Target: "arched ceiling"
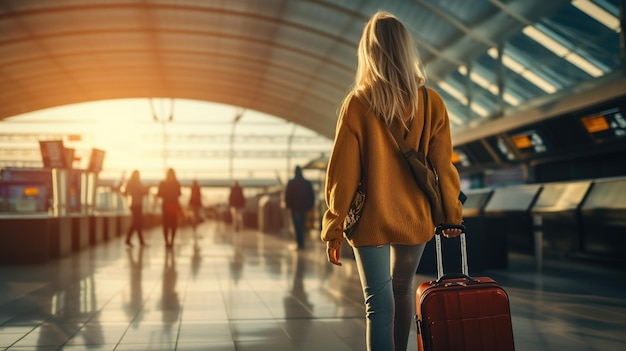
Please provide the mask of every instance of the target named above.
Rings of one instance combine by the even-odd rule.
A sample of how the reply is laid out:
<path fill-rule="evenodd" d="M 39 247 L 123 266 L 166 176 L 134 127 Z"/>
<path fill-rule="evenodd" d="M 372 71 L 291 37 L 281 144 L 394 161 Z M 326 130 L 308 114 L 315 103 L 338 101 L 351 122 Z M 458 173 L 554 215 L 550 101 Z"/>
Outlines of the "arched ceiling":
<path fill-rule="evenodd" d="M 45 108 L 87 101 L 137 97 L 166 97 L 201 100 L 231 104 L 277 116 L 309 128 L 327 137 L 334 135 L 337 108 L 353 80 L 356 63 L 356 49 L 363 25 L 367 18 L 378 9 L 388 10 L 402 19 L 414 33 L 432 85 L 444 82 L 454 86 L 460 65 L 491 71 L 490 80 L 497 81 L 489 62 L 481 62 L 490 48 L 519 34 L 524 27 L 548 19 L 544 26 L 565 27 L 553 15 L 574 9 L 570 0 L 398 0 L 394 1 L 358 0 L 42 0 L 35 1 L 1 0 L 0 8 L 0 119 Z M 519 77 L 524 72 L 512 72 L 508 90 L 520 102 L 546 93 Z M 551 78 L 559 89 L 593 77 L 571 68 L 566 72 L 537 70 L 536 74 Z M 457 116 L 456 127 L 481 118 L 462 106 L 468 104 L 463 97 L 445 95 L 450 108 Z M 474 101 L 483 103 L 492 116 L 499 96 L 477 86 Z M 569 48 L 573 52 L 578 49 L 594 52 L 593 39 Z M 618 0 L 597 0 L 598 4 L 613 13 Z M 607 74 L 615 65 L 610 57 L 597 65 Z M 562 61 L 551 60 L 554 67 L 563 66 Z M 596 22 L 575 12 L 582 18 L 598 27 Z"/>

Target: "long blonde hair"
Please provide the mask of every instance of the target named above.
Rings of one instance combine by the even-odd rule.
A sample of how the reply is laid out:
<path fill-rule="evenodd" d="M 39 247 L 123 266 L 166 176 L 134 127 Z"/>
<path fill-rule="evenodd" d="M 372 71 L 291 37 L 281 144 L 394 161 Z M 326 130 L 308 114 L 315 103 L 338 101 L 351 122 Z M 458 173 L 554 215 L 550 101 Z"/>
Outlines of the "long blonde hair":
<path fill-rule="evenodd" d="M 365 25 L 358 47 L 358 66 L 354 87 L 343 103 L 341 110 L 345 110 L 352 95 L 360 97 L 364 102 L 368 103 L 375 115 L 383 118 L 389 127 L 397 117 L 406 127 L 416 115 L 418 99 L 418 91 L 425 81 L 425 74 L 417 52 L 414 40 L 407 28 L 394 16 L 388 12 L 380 11 L 373 15 Z"/>

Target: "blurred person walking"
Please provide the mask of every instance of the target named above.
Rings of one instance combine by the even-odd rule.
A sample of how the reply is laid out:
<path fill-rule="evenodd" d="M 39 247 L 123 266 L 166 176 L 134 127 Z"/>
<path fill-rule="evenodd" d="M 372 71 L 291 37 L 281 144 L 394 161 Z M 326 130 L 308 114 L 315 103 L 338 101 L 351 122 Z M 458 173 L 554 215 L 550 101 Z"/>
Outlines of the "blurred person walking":
<path fill-rule="evenodd" d="M 458 198 L 460 187 L 459 175 L 451 161 L 452 147 L 448 114 L 443 100 L 435 91 L 424 87 L 425 75 L 411 34 L 394 15 L 381 11 L 374 14 L 365 25 L 358 47 L 358 64 L 354 86 L 344 99 L 337 123 L 335 139 L 327 170 L 325 196 L 328 208 L 323 217 L 321 239 L 327 243 L 327 256 L 330 263 L 340 266 L 340 250 L 343 238 L 344 224 L 357 189 L 361 188 L 365 195 L 361 215 L 354 230 L 347 238 L 353 250 L 362 287 L 366 310 L 366 340 L 367 350 L 383 351 L 406 350 L 415 311 L 415 287 L 413 282 L 417 267 L 426 243 L 433 237 L 436 224 L 460 224 L 462 220 L 462 206 Z M 396 128 L 414 150 L 418 150 L 423 131 L 424 138 L 422 150 L 438 173 L 445 213 L 445 223 L 433 223 L 429 201 L 415 180 L 389 129 Z M 445 229 L 444 236 L 460 236 L 460 229 Z M 426 110 L 430 111 L 427 124 L 424 115 Z M 428 107 L 424 104 L 428 93 Z"/>
<path fill-rule="evenodd" d="M 144 196 L 148 194 L 148 188 L 142 184 L 140 177 L 140 173 L 138 170 L 134 170 L 131 175 L 131 176 L 124 189 L 124 195 L 129 198 L 132 218 L 131 223 L 126 235 L 125 244 L 130 247 L 133 246 L 131 242 L 132 235 L 136 230 L 141 246 L 146 246 L 142 231 L 143 229 L 143 202 Z"/>
<path fill-rule="evenodd" d="M 197 181 L 198 180 L 192 180 L 191 191 L 188 205 L 191 210 L 193 217 L 192 221 L 194 230 L 196 229 L 197 225 L 201 222 L 202 218 L 201 214 L 202 202 L 201 189 Z"/>
<path fill-rule="evenodd" d="M 234 181 L 231 186 L 229 200 L 229 204 L 233 226 L 235 231 L 238 231 L 244 228 L 243 221 L 243 215 L 246 203 L 246 200 L 243 193 L 243 189 L 237 181 Z"/>
<path fill-rule="evenodd" d="M 178 218 L 182 212 L 178 197 L 181 195 L 181 187 L 176 177 L 175 171 L 171 168 L 169 168 L 166 175 L 166 179 L 160 182 L 158 189 L 157 196 L 162 199 L 161 207 L 162 205 L 163 233 L 167 249 L 173 247 L 174 239 L 176 234 L 178 223 Z"/>
<path fill-rule="evenodd" d="M 301 166 L 295 166 L 294 177 L 288 181 L 285 192 L 285 200 L 286 206 L 290 211 L 295 233 L 296 244 L 298 249 L 304 249 L 305 245 L 305 241 L 306 221 L 308 212 L 313 208 L 315 201 L 315 196 L 312 183 L 303 177 Z"/>

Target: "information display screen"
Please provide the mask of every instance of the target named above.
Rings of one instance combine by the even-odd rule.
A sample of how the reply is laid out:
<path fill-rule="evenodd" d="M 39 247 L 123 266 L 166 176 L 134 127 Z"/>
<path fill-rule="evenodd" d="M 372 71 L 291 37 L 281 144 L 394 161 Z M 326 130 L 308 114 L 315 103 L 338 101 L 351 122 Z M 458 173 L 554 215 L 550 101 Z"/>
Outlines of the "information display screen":
<path fill-rule="evenodd" d="M 510 136 L 511 140 L 513 144 L 519 151 L 521 153 L 527 156 L 528 155 L 542 153 L 548 151 L 548 147 L 546 143 L 545 138 L 539 130 L 535 129 L 531 129 L 511 135 Z"/>
<path fill-rule="evenodd" d="M 89 162 L 88 171 L 96 173 L 98 173 L 102 170 L 105 153 L 105 151 L 100 149 L 92 148 L 91 154 Z"/>
<path fill-rule="evenodd" d="M 73 164 L 75 157 L 75 149 L 70 148 L 66 148 L 64 149 L 66 160 L 66 168 L 73 168 Z"/>
<path fill-rule="evenodd" d="M 53 141 L 40 141 L 40 147 L 42 158 L 43 164 L 45 168 L 67 168 L 67 155 L 62 140 L 55 140 Z"/>
<path fill-rule="evenodd" d="M 458 149 L 454 149 L 452 155 L 452 163 L 458 166 L 467 167 L 468 167 L 472 164 L 471 163 L 466 153 L 462 150 Z"/>
<path fill-rule="evenodd" d="M 497 135 L 486 138 L 486 141 L 491 149 L 497 154 L 500 160 L 506 162 L 511 161 L 515 161 L 516 157 L 514 148 L 511 142 L 507 143 L 506 135 Z"/>
<path fill-rule="evenodd" d="M 621 108 L 618 107 L 595 114 L 587 116 L 581 117 L 580 121 L 591 136 L 598 143 L 626 136 L 626 119 Z"/>

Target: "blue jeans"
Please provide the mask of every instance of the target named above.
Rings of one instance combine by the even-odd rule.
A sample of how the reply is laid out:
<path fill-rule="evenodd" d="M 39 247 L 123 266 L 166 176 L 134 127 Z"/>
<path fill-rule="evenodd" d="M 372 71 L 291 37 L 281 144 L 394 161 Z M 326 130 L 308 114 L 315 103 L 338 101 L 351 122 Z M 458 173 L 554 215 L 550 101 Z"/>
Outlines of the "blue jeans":
<path fill-rule="evenodd" d="M 411 245 L 386 244 L 381 246 L 354 247 L 355 258 L 363 290 L 366 309 L 366 342 L 368 351 L 405 351 L 408 343 L 408 338 L 415 315 L 415 289 L 413 281 L 425 244 Z"/>

